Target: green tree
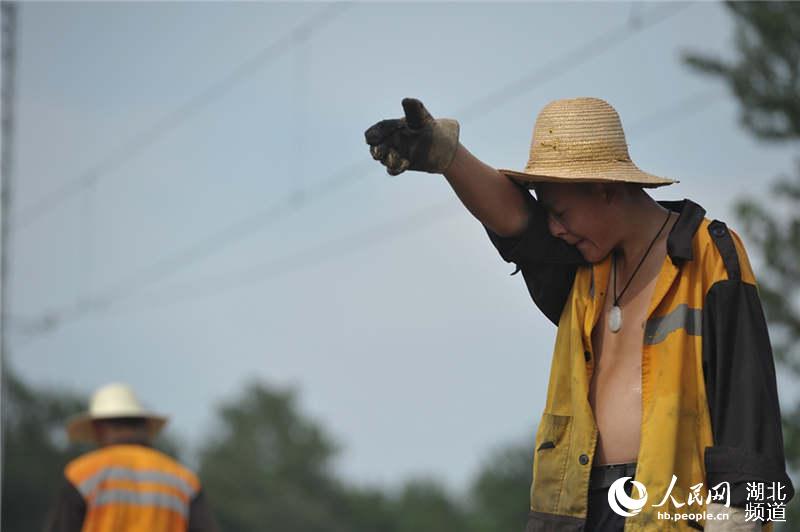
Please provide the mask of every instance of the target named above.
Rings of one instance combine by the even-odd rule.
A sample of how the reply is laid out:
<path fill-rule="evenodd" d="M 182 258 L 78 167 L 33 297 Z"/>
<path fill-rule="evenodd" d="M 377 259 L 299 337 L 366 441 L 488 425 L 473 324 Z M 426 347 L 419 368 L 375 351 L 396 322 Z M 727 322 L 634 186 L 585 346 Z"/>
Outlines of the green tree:
<path fill-rule="evenodd" d="M 464 511 L 458 502 L 452 498 L 440 484 L 434 480 L 428 479 L 416 479 L 406 483 L 395 504 L 395 519 L 397 532 L 435 532 L 448 530 L 461 531 L 466 530 L 468 521 Z"/>
<path fill-rule="evenodd" d="M 784 2 L 727 2 L 727 6 L 735 20 L 735 59 L 726 60 L 697 53 L 687 54 L 685 60 L 690 66 L 727 84 L 739 103 L 741 120 L 744 127 L 757 137 L 768 142 L 796 143 L 800 138 L 800 3 Z M 743 223 L 744 232 L 765 260 L 764 269 L 758 272 L 759 288 L 769 325 L 775 355 L 779 365 L 800 376 L 800 220 L 800 163 L 792 175 L 780 176 L 771 187 L 771 199 L 766 201 L 745 197 L 736 202 L 736 210 Z M 800 469 L 800 409 L 797 404 L 782 406 L 786 459 L 794 470 Z M 800 522 L 800 495 L 791 502 L 786 523 Z"/>
<path fill-rule="evenodd" d="M 760 138 L 775 141 L 796 141 L 800 132 L 800 79 L 798 71 L 800 67 L 800 4 L 792 2 L 726 2 L 726 6 L 733 15 L 735 23 L 735 42 L 736 58 L 730 61 L 697 53 L 690 53 L 685 56 L 686 62 L 699 71 L 716 77 L 724 81 L 730 88 L 740 104 L 741 119 L 744 127 Z"/>
<path fill-rule="evenodd" d="M 527 507 L 527 493 L 530 480 L 530 450 L 528 446 L 504 448 L 491 455 L 471 486 L 468 502 L 450 494 L 440 483 L 430 479 L 412 479 L 395 492 L 375 488 L 353 487 L 337 479 L 331 470 L 338 448 L 323 428 L 298 412 L 293 392 L 273 390 L 255 383 L 245 389 L 238 398 L 221 406 L 216 434 L 201 450 L 200 476 L 223 531 L 230 532 L 257 532 L 266 528 L 284 531 L 371 532 L 436 532 L 454 530 L 481 532 L 523 529 Z M 63 468 L 68 461 L 91 448 L 68 445 L 63 425 L 69 417 L 86 409 L 83 396 L 64 390 L 42 390 L 25 383 L 5 369 L 6 414 L 5 465 L 3 472 L 3 511 L 2 530 L 25 532 L 42 528 L 54 497 L 61 485 Z M 169 435 L 158 439 L 155 446 L 176 457 L 179 446 Z"/>
<path fill-rule="evenodd" d="M 83 402 L 78 395 L 65 391 L 47 391 L 30 387 L 13 374 L 7 364 L 3 369 L 4 406 L 4 461 L 2 474 L 3 490 L 2 530 L 12 532 L 23 532 L 41 530 L 45 523 L 45 517 L 61 483 L 63 468 L 67 461 L 80 453 L 81 449 L 67 444 L 63 426 L 65 419 L 81 409 Z"/>
<path fill-rule="evenodd" d="M 473 483 L 470 492 L 470 519 L 474 532 L 514 531 L 523 529 L 526 521 L 529 508 L 529 493 L 532 471 L 532 448 L 530 444 L 507 445 L 492 453 Z"/>
<path fill-rule="evenodd" d="M 219 436 L 208 443 L 201 451 L 200 475 L 222 528 L 229 532 L 254 532 L 267 529 L 304 532 L 350 530 L 341 514 L 350 504 L 343 489 L 331 474 L 331 461 L 336 452 L 336 446 L 322 428 L 301 416 L 296 410 L 294 394 L 289 391 L 272 391 L 261 385 L 254 384 L 247 387 L 238 399 L 219 408 Z"/>
<path fill-rule="evenodd" d="M 356 532 L 372 532 L 376 531 L 387 532 L 397 532 L 398 528 L 396 516 L 396 504 L 386 493 L 376 488 L 350 488 L 346 492 L 341 510 L 342 520 L 350 524 L 349 530 Z"/>
<path fill-rule="evenodd" d="M 200 475 L 222 529 L 228 532 L 253 532 L 269 529 L 285 531 L 374 532 L 439 532 L 443 530 L 469 530 L 469 521 L 460 501 L 433 480 L 419 479 L 409 481 L 396 493 L 374 488 L 356 488 L 337 479 L 331 471 L 338 448 L 323 427 L 299 413 L 294 393 L 287 390 L 273 390 L 261 384 L 252 384 L 233 400 L 222 405 L 218 410 L 217 435 L 201 451 Z M 521 529 L 524 522 L 520 519 L 512 529 Z"/>

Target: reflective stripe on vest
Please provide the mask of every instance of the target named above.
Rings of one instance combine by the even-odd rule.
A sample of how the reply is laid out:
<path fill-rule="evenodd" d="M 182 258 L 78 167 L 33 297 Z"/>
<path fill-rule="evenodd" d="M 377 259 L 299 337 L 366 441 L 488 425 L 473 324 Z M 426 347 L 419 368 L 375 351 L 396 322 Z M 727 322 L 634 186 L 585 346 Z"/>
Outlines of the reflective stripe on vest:
<path fill-rule="evenodd" d="M 646 324 L 644 338 L 644 343 L 650 345 L 657 344 L 665 340 L 667 336 L 671 333 L 681 329 L 685 330 L 686 334 L 694 336 L 700 336 L 702 332 L 702 308 L 692 308 L 685 304 L 680 304 L 667 314 L 649 319 Z"/>
<path fill-rule="evenodd" d="M 145 506 L 154 506 L 168 509 L 180 514 L 184 519 L 188 519 L 188 505 L 178 497 L 169 494 L 157 492 L 143 492 L 120 489 L 109 489 L 100 491 L 95 498 L 93 502 L 93 507 L 100 507 L 111 504 L 125 504 Z"/>
<path fill-rule="evenodd" d="M 86 504 L 86 512 L 82 532 L 103 532 L 109 530 L 124 530 L 128 532 L 185 532 L 188 528 L 191 502 L 200 489 L 200 484 L 194 473 L 172 459 L 156 450 L 145 446 L 124 444 L 105 447 L 80 457 L 69 464 L 64 472 L 67 478 L 83 496 Z"/>
<path fill-rule="evenodd" d="M 137 470 L 121 467 L 115 467 L 111 466 L 103 469 L 77 486 L 79 492 L 85 497 L 89 497 L 94 490 L 102 483 L 106 481 L 117 480 L 122 480 L 137 483 L 148 483 L 161 484 L 179 490 L 185 495 L 187 499 L 191 499 L 195 494 L 194 489 L 183 479 L 173 474 L 160 471 L 150 470 Z"/>

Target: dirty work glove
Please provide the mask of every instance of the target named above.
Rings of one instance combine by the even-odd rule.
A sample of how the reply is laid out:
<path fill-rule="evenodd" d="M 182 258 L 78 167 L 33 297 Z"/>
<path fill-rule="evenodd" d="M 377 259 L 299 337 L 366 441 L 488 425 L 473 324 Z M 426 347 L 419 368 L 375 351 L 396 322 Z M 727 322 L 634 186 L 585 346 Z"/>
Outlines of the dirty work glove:
<path fill-rule="evenodd" d="M 397 175 L 408 169 L 442 174 L 448 167 L 455 157 L 459 134 L 459 123 L 451 119 L 434 119 L 419 100 L 405 97 L 402 102 L 405 114 L 404 118 L 383 120 L 375 124 L 364 133 L 373 158 L 385 165 L 390 175 Z"/>

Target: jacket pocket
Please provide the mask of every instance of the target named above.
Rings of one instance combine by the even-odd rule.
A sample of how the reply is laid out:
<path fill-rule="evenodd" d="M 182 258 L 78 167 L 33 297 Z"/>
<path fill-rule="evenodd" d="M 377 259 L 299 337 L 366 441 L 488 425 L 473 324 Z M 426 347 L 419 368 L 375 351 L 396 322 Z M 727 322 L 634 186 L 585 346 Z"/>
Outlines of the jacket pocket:
<path fill-rule="evenodd" d="M 572 416 L 564 416 L 544 413 L 537 431 L 533 467 L 533 480 L 531 488 L 531 509 L 538 512 L 556 513 L 558 505 L 569 455 L 569 444 L 572 425 Z"/>

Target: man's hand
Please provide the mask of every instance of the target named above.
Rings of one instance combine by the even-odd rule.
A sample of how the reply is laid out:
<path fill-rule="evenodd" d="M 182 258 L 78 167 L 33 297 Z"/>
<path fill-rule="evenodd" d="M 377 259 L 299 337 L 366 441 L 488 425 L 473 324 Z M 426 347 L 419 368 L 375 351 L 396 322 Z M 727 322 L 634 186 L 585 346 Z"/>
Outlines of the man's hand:
<path fill-rule="evenodd" d="M 458 145 L 459 125 L 457 121 L 449 119 L 434 119 L 420 101 L 412 98 L 405 98 L 402 102 L 405 118 L 383 120 L 370 127 L 364 134 L 373 158 L 385 165 L 390 175 L 397 175 L 408 169 L 436 173 L 442 173 L 449 167 L 455 156 Z"/>

